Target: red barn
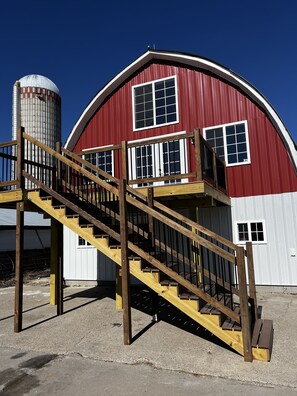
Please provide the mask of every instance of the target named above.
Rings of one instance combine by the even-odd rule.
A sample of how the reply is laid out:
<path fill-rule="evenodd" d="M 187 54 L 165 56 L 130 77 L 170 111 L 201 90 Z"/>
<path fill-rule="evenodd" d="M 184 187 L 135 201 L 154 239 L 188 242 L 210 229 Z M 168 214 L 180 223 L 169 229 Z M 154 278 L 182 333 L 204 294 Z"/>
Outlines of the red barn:
<path fill-rule="evenodd" d="M 120 166 L 117 154 L 122 141 L 128 142 L 128 178 L 131 185 L 138 187 L 145 193 L 148 186 L 153 186 L 155 196 L 216 232 L 232 239 L 239 244 L 251 241 L 254 248 L 256 281 L 258 285 L 293 286 L 297 284 L 297 224 L 297 153 L 295 144 L 276 111 L 262 94 L 244 79 L 229 69 L 217 63 L 198 56 L 176 52 L 148 50 L 103 87 L 84 110 L 66 142 L 66 149 L 77 152 L 84 152 L 85 158 L 113 175 L 120 176 Z M 75 235 L 68 231 L 66 236 L 65 275 L 68 279 L 107 280 L 113 277 L 104 264 L 105 258 L 81 239 L 77 241 L 77 248 L 75 252 L 67 250 L 67 245 L 72 246 Z M 199 144 L 201 151 L 203 189 L 193 175 L 193 169 L 199 169 L 193 153 Z M 210 156 L 209 145 L 226 164 L 226 181 L 223 162 Z M 195 130 L 199 130 L 202 137 L 198 143 Z M 75 266 L 70 267 L 67 263 L 76 262 Z"/>

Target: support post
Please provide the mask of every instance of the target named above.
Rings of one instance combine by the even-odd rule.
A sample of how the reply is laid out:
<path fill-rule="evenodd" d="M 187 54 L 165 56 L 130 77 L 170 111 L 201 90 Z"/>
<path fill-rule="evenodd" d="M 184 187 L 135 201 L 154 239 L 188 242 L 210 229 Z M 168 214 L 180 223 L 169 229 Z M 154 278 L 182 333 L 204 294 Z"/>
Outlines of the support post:
<path fill-rule="evenodd" d="M 121 178 L 119 187 L 120 187 L 119 195 L 120 207 L 120 231 L 121 253 L 122 277 L 122 287 L 123 309 L 123 317 L 124 339 L 124 345 L 130 345 L 132 341 L 131 316 L 130 286 L 130 273 L 129 269 L 128 248 L 128 239 L 127 216 L 126 189 L 126 180 Z"/>
<path fill-rule="evenodd" d="M 122 311 L 123 310 L 123 306 L 122 289 L 122 275 L 121 273 L 122 271 L 120 266 L 116 265 L 116 308 L 118 311 Z"/>
<path fill-rule="evenodd" d="M 255 283 L 254 266 L 253 253 L 252 246 L 252 242 L 246 242 L 246 250 L 247 258 L 248 270 L 248 274 L 249 294 L 253 305 L 252 310 L 253 322 L 258 319 L 258 308 L 257 303 L 256 288 Z"/>
<path fill-rule="evenodd" d="M 202 181 L 202 166 L 201 157 L 200 138 L 200 132 L 198 128 L 194 129 L 194 136 L 195 154 L 195 161 L 196 167 L 197 181 Z"/>
<path fill-rule="evenodd" d="M 19 201 L 16 205 L 16 248 L 15 271 L 15 303 L 14 326 L 14 332 L 18 333 L 18 332 L 22 331 L 22 322 L 23 300 L 23 255 L 24 233 L 24 203 Z"/>
<path fill-rule="evenodd" d="M 51 258 L 50 267 L 50 305 L 56 305 L 57 303 L 57 284 L 58 264 L 58 259 L 59 261 L 58 254 L 58 223 L 56 219 L 52 218 L 51 219 L 51 253 L 50 260 Z"/>
<path fill-rule="evenodd" d="M 57 221 L 57 235 L 58 239 L 57 250 L 58 250 L 57 255 L 58 262 L 57 263 L 57 280 L 56 284 L 57 306 L 57 315 L 59 316 L 63 314 L 63 224 Z"/>
<path fill-rule="evenodd" d="M 246 276 L 245 263 L 244 248 L 238 246 L 236 249 L 236 257 L 238 273 L 239 292 L 240 304 L 240 309 L 241 323 L 243 339 L 244 357 L 244 361 L 248 362 L 252 362 L 253 358 L 252 354 L 251 339 L 251 330 L 248 301 L 247 286 Z"/>

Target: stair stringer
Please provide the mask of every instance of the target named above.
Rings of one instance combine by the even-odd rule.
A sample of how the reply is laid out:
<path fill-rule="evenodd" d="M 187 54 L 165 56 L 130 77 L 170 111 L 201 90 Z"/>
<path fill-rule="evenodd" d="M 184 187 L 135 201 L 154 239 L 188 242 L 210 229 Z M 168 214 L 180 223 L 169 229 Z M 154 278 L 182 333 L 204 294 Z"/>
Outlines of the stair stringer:
<path fill-rule="evenodd" d="M 224 342 L 241 355 L 244 356 L 243 340 L 242 331 L 228 330 L 223 330 L 220 325 L 218 315 L 201 314 L 198 310 L 198 305 L 197 300 L 184 300 L 179 298 L 178 293 L 178 286 L 164 286 L 159 283 L 159 273 L 143 272 L 141 268 L 141 259 L 129 259 L 130 273 L 170 303 Z M 44 212 L 51 216 L 88 242 L 118 265 L 121 266 L 121 248 L 114 249 L 109 247 L 109 236 L 98 238 L 92 234 L 93 228 L 80 227 L 78 218 L 70 218 L 66 216 L 64 208 L 54 208 L 51 203 L 51 200 L 45 200 L 40 198 L 38 191 L 28 192 L 28 199 L 37 206 Z M 268 361 L 264 349 L 253 348 L 252 350 L 254 359 Z"/>

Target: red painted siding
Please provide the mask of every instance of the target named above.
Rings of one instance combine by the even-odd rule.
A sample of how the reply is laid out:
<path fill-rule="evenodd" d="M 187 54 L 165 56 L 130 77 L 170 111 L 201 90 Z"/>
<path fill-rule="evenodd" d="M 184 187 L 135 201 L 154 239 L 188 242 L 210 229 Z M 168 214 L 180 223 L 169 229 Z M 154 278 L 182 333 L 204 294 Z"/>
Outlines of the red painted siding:
<path fill-rule="evenodd" d="M 183 131 L 191 131 L 198 127 L 202 130 L 206 127 L 245 120 L 248 122 L 251 164 L 229 167 L 227 171 L 229 191 L 231 197 L 272 194 L 297 191 L 297 178 L 285 147 L 270 121 L 259 107 L 237 89 L 220 79 L 204 72 L 179 65 L 152 63 L 140 71 L 126 82 L 106 100 L 89 121 L 73 150 L 77 151 L 88 148 L 120 143 L 123 140 L 132 140 Z M 179 123 L 177 124 L 133 132 L 132 101 L 132 86 L 157 79 L 173 76 L 177 76 L 178 99 L 179 109 Z"/>

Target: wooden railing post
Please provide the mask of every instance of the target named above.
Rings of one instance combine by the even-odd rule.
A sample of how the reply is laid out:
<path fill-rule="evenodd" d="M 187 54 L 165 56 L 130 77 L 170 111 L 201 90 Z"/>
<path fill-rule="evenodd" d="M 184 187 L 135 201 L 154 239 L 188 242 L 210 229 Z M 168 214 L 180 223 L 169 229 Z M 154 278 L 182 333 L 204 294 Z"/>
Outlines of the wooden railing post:
<path fill-rule="evenodd" d="M 131 316 L 131 310 L 130 287 L 130 274 L 128 254 L 128 242 L 127 213 L 126 190 L 126 183 L 127 183 L 125 179 L 121 179 L 119 186 L 120 219 L 120 231 L 121 253 L 122 279 L 122 288 L 123 310 L 123 317 L 124 339 L 124 345 L 130 345 L 132 341 Z"/>
<path fill-rule="evenodd" d="M 61 191 L 61 163 L 58 158 L 57 160 L 56 158 L 56 173 L 55 178 L 56 186 L 55 184 L 56 191 Z M 56 152 L 60 154 L 61 154 L 61 142 L 59 141 L 57 142 L 56 143 Z"/>
<path fill-rule="evenodd" d="M 25 185 L 23 174 L 24 166 L 24 140 L 23 136 L 24 128 L 20 127 L 17 132 L 17 185 L 16 187 L 20 189 L 24 189 Z"/>
<path fill-rule="evenodd" d="M 251 343 L 251 328 L 249 312 L 248 298 L 247 287 L 246 274 L 245 263 L 244 248 L 237 246 L 236 249 L 236 256 L 238 275 L 238 280 L 240 303 L 240 310 L 242 333 L 243 337 L 244 359 L 246 362 L 250 362 L 253 360 Z"/>
<path fill-rule="evenodd" d="M 14 327 L 14 331 L 18 333 L 22 330 L 22 321 L 23 299 L 23 257 L 24 235 L 24 202 L 17 202 L 16 207 L 16 246 L 15 269 L 15 304 Z M 20 179 L 17 180 L 20 181 Z"/>
<path fill-rule="evenodd" d="M 200 133 L 199 129 L 194 129 L 194 136 L 195 154 L 195 161 L 196 167 L 197 181 L 202 181 L 202 161 L 201 157 L 200 138 Z"/>
<path fill-rule="evenodd" d="M 155 243 L 154 224 L 154 217 L 148 214 L 148 220 L 149 234 L 151 246 L 154 247 Z M 148 202 L 148 206 L 149 208 L 153 208 L 153 199 L 154 201 L 153 189 L 154 188 L 150 187 L 148 189 L 148 194 L 147 198 Z"/>
<path fill-rule="evenodd" d="M 246 254 L 247 256 L 248 274 L 249 294 L 252 301 L 252 312 L 253 322 L 258 319 L 258 312 L 257 301 L 256 290 L 255 281 L 254 268 L 253 253 L 252 246 L 252 242 L 246 242 Z"/>
<path fill-rule="evenodd" d="M 213 168 L 213 173 L 214 187 L 217 188 L 218 186 L 217 169 L 216 158 L 216 154 L 214 150 L 213 152 L 213 156 L 212 160 Z"/>
<path fill-rule="evenodd" d="M 126 141 L 122 141 L 121 145 L 122 159 L 122 179 L 126 180 L 128 184 L 129 179 L 128 164 L 128 152 L 127 143 Z"/>

